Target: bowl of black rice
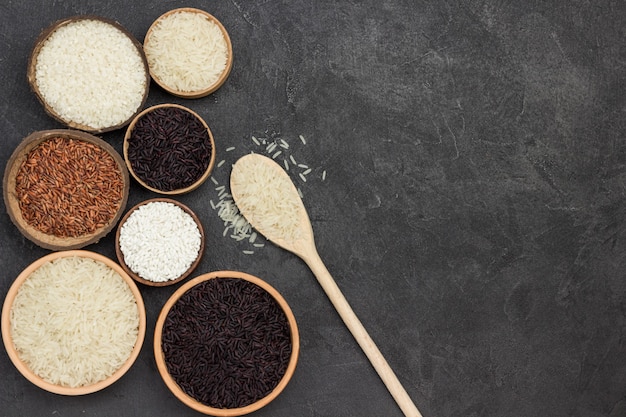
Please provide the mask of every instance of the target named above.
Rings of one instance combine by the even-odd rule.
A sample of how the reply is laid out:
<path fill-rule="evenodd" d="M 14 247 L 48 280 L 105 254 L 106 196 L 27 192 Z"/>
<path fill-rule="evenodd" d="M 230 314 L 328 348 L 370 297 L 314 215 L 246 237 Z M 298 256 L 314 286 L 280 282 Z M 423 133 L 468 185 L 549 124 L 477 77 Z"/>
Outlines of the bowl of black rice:
<path fill-rule="evenodd" d="M 284 389 L 294 374 L 299 354 L 299 334 L 294 315 L 284 298 L 264 280 L 246 273 L 235 271 L 216 271 L 199 276 L 183 284 L 166 302 L 157 320 L 154 338 L 154 352 L 158 370 L 165 383 L 175 397 L 191 408 L 203 414 L 215 416 L 241 416 L 258 410 L 273 401 Z"/>
<path fill-rule="evenodd" d="M 172 103 L 166 103 L 149 107 L 137 115 L 128 126 L 124 139 L 123 153 L 126 164 L 131 175 L 139 184 L 156 193 L 167 195 L 175 195 L 184 194 L 194 190 L 204 183 L 209 176 L 215 164 L 215 141 L 209 126 L 199 114 L 184 106 Z"/>

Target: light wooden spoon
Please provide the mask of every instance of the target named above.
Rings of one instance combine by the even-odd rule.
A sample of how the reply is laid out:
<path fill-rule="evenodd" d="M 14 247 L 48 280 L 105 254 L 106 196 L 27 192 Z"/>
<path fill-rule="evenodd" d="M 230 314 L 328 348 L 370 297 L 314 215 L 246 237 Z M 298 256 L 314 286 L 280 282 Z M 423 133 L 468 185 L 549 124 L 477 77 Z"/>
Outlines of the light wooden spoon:
<path fill-rule="evenodd" d="M 249 154 L 239 159 L 233 167 L 230 181 L 231 193 L 236 204 L 241 213 L 256 230 L 277 245 L 297 255 L 308 265 L 346 325 L 353 335 L 403 412 L 406 417 L 421 417 L 420 413 L 343 295 L 318 254 L 314 240 L 312 228 L 308 215 L 296 188 L 285 170 L 272 159 L 258 154 Z"/>

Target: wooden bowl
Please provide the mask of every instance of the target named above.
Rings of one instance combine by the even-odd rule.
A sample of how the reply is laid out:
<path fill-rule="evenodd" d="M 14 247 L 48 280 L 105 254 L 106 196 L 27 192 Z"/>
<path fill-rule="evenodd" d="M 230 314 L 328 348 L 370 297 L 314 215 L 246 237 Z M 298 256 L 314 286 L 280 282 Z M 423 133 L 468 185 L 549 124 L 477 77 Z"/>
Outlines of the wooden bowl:
<path fill-rule="evenodd" d="M 30 87 L 49 115 L 70 128 L 83 130 L 95 134 L 115 130 L 127 125 L 143 107 L 147 98 L 150 85 L 150 78 L 148 66 L 142 46 L 133 35 L 117 22 L 102 17 L 90 15 L 79 15 L 70 17 L 57 21 L 41 32 L 29 57 L 27 69 L 27 76 Z M 41 88 L 42 81 L 38 77 L 38 61 L 49 40 L 60 29 L 68 30 L 73 25 L 78 25 L 95 20 L 118 30 L 111 33 L 121 34 L 121 39 L 130 41 L 131 50 L 136 51 L 137 55 L 107 57 L 101 60 L 103 48 L 101 43 L 90 55 L 77 50 L 71 36 L 65 36 L 62 41 L 55 41 L 67 47 L 61 52 L 56 50 L 58 61 L 64 62 L 63 73 L 54 75 L 55 79 L 71 94 L 83 93 L 82 98 L 87 101 L 87 109 L 75 110 L 76 103 L 72 103 L 71 111 L 63 102 L 67 94 L 48 88 Z M 85 80 L 88 74 L 94 76 L 98 70 L 104 70 L 105 74 L 99 81 Z M 75 27 L 79 38 L 94 38 L 93 34 L 88 33 L 85 29 Z M 97 120 L 102 114 L 107 114 L 107 110 L 121 112 L 105 120 Z M 138 64 L 144 69 L 140 77 L 130 71 Z M 101 32 L 94 41 L 106 43 L 105 35 Z M 106 53 L 119 51 L 122 46 L 112 46 Z M 117 94 L 120 94 L 119 101 L 114 103 Z M 88 81 L 78 85 L 78 80 Z M 121 97 L 123 91 L 130 95 Z"/>
<path fill-rule="evenodd" d="M 129 175 L 124 161 L 111 145 L 99 138 L 88 133 L 76 130 L 59 129 L 53 130 L 36 131 L 25 138 L 14 151 L 6 166 L 3 181 L 3 195 L 7 211 L 12 221 L 24 236 L 41 247 L 52 250 L 63 250 L 78 249 L 97 242 L 111 231 L 121 216 L 126 206 L 129 192 Z M 57 138 L 79 140 L 96 145 L 112 157 L 120 173 L 123 187 L 119 206 L 112 217 L 102 226 L 88 233 L 73 237 L 64 237 L 44 232 L 27 221 L 22 211 L 16 187 L 17 183 L 17 176 L 23 164 L 32 150 L 44 142 Z M 56 218 L 54 214 L 47 215 L 42 212 L 42 217 Z M 77 183 L 85 183 L 84 179 L 77 178 Z M 90 220 L 86 217 L 78 218 L 77 221 Z"/>
<path fill-rule="evenodd" d="M 150 286 L 159 287 L 171 285 L 178 283 L 190 275 L 200 262 L 205 249 L 205 234 L 200 220 L 194 212 L 187 206 L 175 200 L 167 198 L 154 198 L 142 202 L 136 205 L 129 210 L 120 221 L 116 232 L 115 247 L 118 260 L 120 264 L 129 276 L 139 283 Z M 143 206 L 155 202 L 162 202 L 171 203 L 177 206 L 190 215 L 193 219 L 200 233 L 200 246 L 197 258 L 193 262 L 185 272 L 176 278 L 163 281 L 157 281 L 146 279 L 135 272 L 126 264 L 123 251 L 120 246 L 120 238 L 121 230 L 128 218 L 138 209 Z"/>
<path fill-rule="evenodd" d="M 170 298 L 164 306 L 157 320 L 154 338 L 154 352 L 158 370 L 166 385 L 177 398 L 189 407 L 201 413 L 218 417 L 225 416 L 239 416 L 256 411 L 273 401 L 284 389 L 294 374 L 299 354 L 299 334 L 295 318 L 289 306 L 282 296 L 269 284 L 257 277 L 239 271 L 216 271 L 199 276 L 183 284 Z M 170 311 L 184 294 L 196 286 L 209 280 L 223 278 L 236 278 L 244 280 L 256 285 L 267 292 L 278 304 L 286 316 L 290 332 L 291 344 L 291 352 L 285 373 L 271 392 L 264 397 L 248 405 L 236 408 L 215 408 L 202 403 L 186 393 L 178 384 L 169 372 L 162 346 L 162 341 L 166 319 Z"/>
<path fill-rule="evenodd" d="M 151 25 L 146 34 L 144 41 L 144 50 L 148 59 L 150 75 L 155 82 L 157 84 L 166 91 L 173 95 L 184 98 L 191 99 L 204 97 L 214 92 L 223 85 L 231 71 L 233 63 L 233 53 L 231 40 L 226 30 L 220 21 L 210 14 L 203 10 L 187 7 L 170 10 L 162 15 Z M 152 47 L 152 43 L 158 32 L 163 21 L 178 13 L 195 13 L 205 17 L 209 21 L 215 23 L 222 33 L 226 45 L 227 53 L 226 65 L 223 71 L 213 83 L 202 88 L 192 90 L 184 91 L 173 85 L 168 84 L 159 73 L 160 69 L 155 65 L 157 58 L 151 55 Z M 174 62 L 169 62 L 161 58 L 161 62 L 158 62 L 159 66 L 168 67 L 181 64 L 180 57 Z M 173 42 L 179 43 L 184 40 L 178 31 L 166 38 Z"/>
<path fill-rule="evenodd" d="M 156 193 L 166 195 L 178 195 L 187 193 L 196 189 L 206 181 L 213 169 L 215 162 L 216 154 L 214 137 L 209 127 L 202 117 L 192 110 L 184 106 L 170 103 L 154 105 L 144 110 L 137 115 L 127 128 L 126 133 L 124 138 L 123 149 L 124 160 L 131 175 L 140 185 Z M 207 144 L 211 149 L 211 155 L 205 170 L 193 183 L 173 189 L 164 189 L 164 187 L 148 184 L 148 179 L 144 177 L 133 168 L 133 162 L 129 151 L 133 138 L 133 134 L 138 122 L 148 114 L 161 109 L 179 109 L 194 117 L 202 124 L 208 133 Z M 197 158 L 197 152 L 190 152 L 177 158 Z M 168 172 L 168 177 L 173 178 L 175 174 Z M 169 150 L 163 155 L 176 153 Z M 151 158 L 152 161 L 157 158 Z"/>
<path fill-rule="evenodd" d="M 24 377 L 32 383 L 42 389 L 57 394 L 72 396 L 88 394 L 104 389 L 120 379 L 131 367 L 137 358 L 143 345 L 146 329 L 146 310 L 141 294 L 133 280 L 129 277 L 121 267 L 110 259 L 102 255 L 93 252 L 82 250 L 70 250 L 51 253 L 35 261 L 22 271 L 10 287 L 3 305 L 1 318 L 3 342 L 9 357 L 13 364 Z M 75 256 L 87 258 L 102 262 L 119 274 L 131 290 L 137 305 L 139 315 L 137 339 L 129 356 L 120 368 L 105 379 L 93 384 L 76 387 L 57 385 L 47 381 L 32 371 L 21 359 L 13 343 L 11 325 L 12 316 L 11 311 L 18 292 L 23 283 L 30 277 L 33 272 L 46 263 L 61 258 Z"/>

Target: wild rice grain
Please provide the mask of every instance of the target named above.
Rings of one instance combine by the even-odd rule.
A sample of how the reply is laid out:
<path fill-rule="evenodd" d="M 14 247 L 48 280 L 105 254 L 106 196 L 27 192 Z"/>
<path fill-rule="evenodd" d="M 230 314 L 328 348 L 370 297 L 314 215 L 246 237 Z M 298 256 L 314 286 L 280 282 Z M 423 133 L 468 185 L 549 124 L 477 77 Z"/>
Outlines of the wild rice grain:
<path fill-rule="evenodd" d="M 278 384 L 285 374 L 292 350 L 291 335 L 287 318 L 277 302 L 266 290 L 244 279 L 223 277 L 206 280 L 191 288 L 178 299 L 166 316 L 161 342 L 164 358 L 169 374 L 184 392 L 201 403 L 216 408 L 237 408 L 249 405 L 268 395 Z"/>
<path fill-rule="evenodd" d="M 213 154 L 213 150 L 210 136 L 206 127 L 198 117 L 189 111 L 176 107 L 160 107 L 148 112 L 138 119 L 132 130 L 128 140 L 127 156 L 131 167 L 135 174 L 150 187 L 163 191 L 179 190 L 191 186 L 203 176 L 208 168 Z"/>

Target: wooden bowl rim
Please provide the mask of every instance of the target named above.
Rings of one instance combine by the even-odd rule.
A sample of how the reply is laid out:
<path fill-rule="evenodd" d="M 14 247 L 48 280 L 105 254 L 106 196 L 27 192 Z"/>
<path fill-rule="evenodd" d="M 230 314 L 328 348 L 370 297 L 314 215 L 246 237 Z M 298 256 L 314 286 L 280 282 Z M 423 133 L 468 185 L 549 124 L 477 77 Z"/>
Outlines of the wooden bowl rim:
<path fill-rule="evenodd" d="M 267 282 L 256 276 L 240 271 L 225 270 L 206 273 L 188 281 L 176 290 L 164 305 L 157 319 L 154 336 L 154 353 L 159 373 L 170 391 L 182 402 L 189 407 L 201 413 L 218 417 L 230 417 L 241 416 L 258 410 L 273 401 L 285 388 L 294 374 L 298 359 L 300 347 L 299 332 L 295 317 L 287 302 L 277 290 Z M 245 280 L 257 285 L 269 293 L 278 303 L 288 319 L 291 335 L 292 350 L 290 358 L 285 374 L 270 394 L 255 402 L 243 407 L 227 409 L 220 409 L 208 406 L 199 402 L 188 395 L 181 389 L 168 372 L 161 346 L 163 327 L 167 315 L 173 306 L 183 294 L 196 285 L 208 280 L 220 278 L 237 278 Z"/>
<path fill-rule="evenodd" d="M 147 324 L 145 305 L 141 294 L 137 286 L 121 267 L 110 258 L 95 252 L 83 250 L 69 250 L 50 253 L 34 261 L 22 271 L 14 281 L 8 291 L 3 305 L 1 319 L 1 332 L 5 348 L 11 361 L 20 373 L 29 381 L 40 388 L 52 393 L 71 396 L 90 394 L 108 387 L 121 378 L 132 366 L 138 357 L 144 342 Z M 47 262 L 57 259 L 71 256 L 78 256 L 92 259 L 102 262 L 117 272 L 127 284 L 132 292 L 136 301 L 139 315 L 139 323 L 137 340 L 131 354 L 120 368 L 107 378 L 94 384 L 74 388 L 53 384 L 45 380 L 29 369 L 19 357 L 12 342 L 10 326 L 10 312 L 19 288 L 30 276 L 33 272 Z"/>
<path fill-rule="evenodd" d="M 155 28 L 161 20 L 173 14 L 181 12 L 196 13 L 202 14 L 215 23 L 220 29 L 227 45 L 228 55 L 226 67 L 218 79 L 210 86 L 202 90 L 188 91 L 181 91 L 169 86 L 156 76 L 148 64 L 149 73 L 154 82 L 167 92 L 173 95 L 181 98 L 192 99 L 201 98 L 213 93 L 223 85 L 231 72 L 233 64 L 233 51 L 232 42 L 226 29 L 219 19 L 204 10 L 191 7 L 183 7 L 170 10 L 157 18 L 151 25 L 147 31 L 144 40 L 144 48 Z"/>
<path fill-rule="evenodd" d="M 141 111 L 145 104 L 149 93 L 150 83 L 150 75 L 148 63 L 142 45 L 133 34 L 117 21 L 101 16 L 89 14 L 83 15 L 76 15 L 57 20 L 42 30 L 36 39 L 34 46 L 29 54 L 27 66 L 27 79 L 31 90 L 35 95 L 48 115 L 70 128 L 85 131 L 94 134 L 98 134 L 116 130 L 125 126 Z M 139 55 L 144 66 L 145 82 L 144 90 L 140 104 L 135 112 L 124 121 L 115 125 L 99 128 L 95 128 L 70 120 L 65 119 L 53 109 L 51 105 L 47 102 L 41 93 L 37 84 L 36 75 L 36 69 L 37 57 L 45 42 L 55 31 L 61 27 L 82 20 L 96 20 L 110 25 L 116 28 L 129 38 Z"/>
<path fill-rule="evenodd" d="M 129 194 L 130 183 L 129 174 L 123 159 L 117 151 L 107 142 L 89 133 L 83 131 L 70 129 L 53 129 L 33 132 L 23 139 L 13 152 L 6 165 L 3 180 L 3 196 L 7 212 L 13 223 L 24 236 L 37 245 L 46 249 L 55 250 L 67 250 L 78 249 L 97 242 L 109 233 L 117 223 L 126 207 Z M 66 238 L 45 234 L 26 222 L 19 207 L 15 190 L 17 172 L 22 162 L 30 151 L 44 141 L 57 137 L 60 137 L 85 141 L 99 146 L 112 156 L 116 162 L 120 171 L 124 185 L 119 209 L 107 225 L 90 234 L 72 238 Z"/>
<path fill-rule="evenodd" d="M 161 197 L 157 198 L 152 198 L 141 202 L 132 207 L 122 218 L 118 224 L 115 237 L 115 248 L 118 261 L 121 266 L 130 277 L 136 281 L 147 286 L 160 287 L 173 285 L 178 283 L 188 277 L 196 268 L 199 264 L 203 256 L 206 242 L 205 233 L 201 221 L 195 212 L 185 204 L 170 198 Z M 200 232 L 201 240 L 198 256 L 186 271 L 178 278 L 162 282 L 156 282 L 143 278 L 133 271 L 130 268 L 125 262 L 123 253 L 120 247 L 119 241 L 122 226 L 134 211 L 140 207 L 155 202 L 165 202 L 174 204 L 179 207 L 192 217 Z"/>
<path fill-rule="evenodd" d="M 130 174 L 141 186 L 155 193 L 170 196 L 186 194 L 200 187 L 209 177 L 214 167 L 216 158 L 216 150 L 214 137 L 210 128 L 204 119 L 195 111 L 185 106 L 174 103 L 162 103 L 147 108 L 136 115 L 128 126 L 123 141 L 123 155 L 125 163 Z M 211 157 L 207 168 L 201 177 L 195 182 L 189 186 L 180 189 L 165 191 L 151 186 L 147 184 L 134 172 L 128 156 L 129 139 L 136 124 L 144 115 L 157 109 L 168 107 L 177 108 L 189 112 L 199 120 L 206 129 L 208 133 L 209 139 L 212 149 Z"/>

